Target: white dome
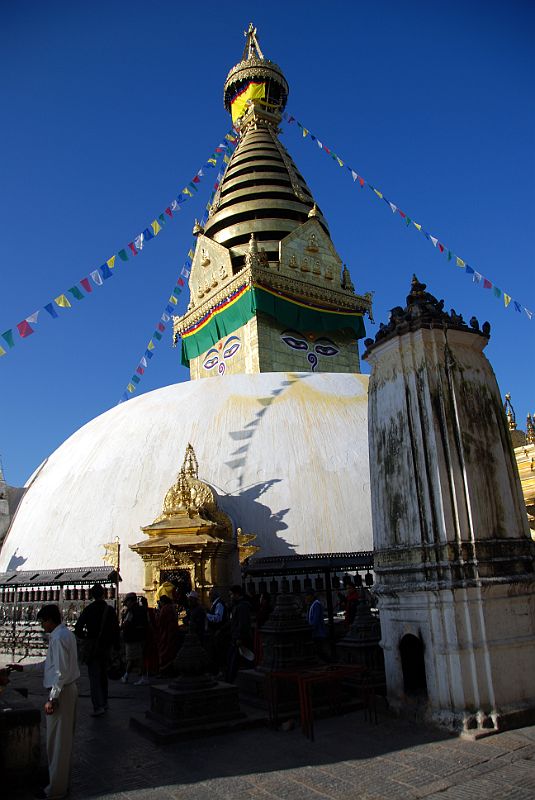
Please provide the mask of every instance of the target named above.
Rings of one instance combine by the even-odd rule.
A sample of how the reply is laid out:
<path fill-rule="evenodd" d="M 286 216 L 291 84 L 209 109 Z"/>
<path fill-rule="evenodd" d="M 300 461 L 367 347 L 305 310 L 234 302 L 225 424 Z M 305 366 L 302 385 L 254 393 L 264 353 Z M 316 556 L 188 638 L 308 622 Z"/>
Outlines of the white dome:
<path fill-rule="evenodd" d="M 358 374 L 265 373 L 229 376 L 180 383 L 144 395 L 119 405 L 88 423 L 61 445 L 33 475 L 0 553 L 0 571 L 101 565 L 104 551 L 102 545 L 120 536 L 122 591 L 141 590 L 143 583 L 142 560 L 127 546 L 143 539 L 140 527 L 152 523 L 161 511 L 165 494 L 175 479 L 189 441 L 193 445 L 199 464 L 199 477 L 216 489 L 221 507 L 245 533 L 256 533 L 261 556 L 372 549 L 372 539 L 367 434 L 367 376 Z"/>

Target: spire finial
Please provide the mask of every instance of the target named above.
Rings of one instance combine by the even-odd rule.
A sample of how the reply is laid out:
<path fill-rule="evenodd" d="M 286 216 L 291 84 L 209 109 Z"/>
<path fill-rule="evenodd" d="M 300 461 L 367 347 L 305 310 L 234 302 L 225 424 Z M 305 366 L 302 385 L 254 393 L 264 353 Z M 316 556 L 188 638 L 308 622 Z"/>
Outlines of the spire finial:
<path fill-rule="evenodd" d="M 510 432 L 517 429 L 516 416 L 511 401 L 511 396 L 508 392 L 505 396 L 504 410 L 506 414 L 507 419 Z"/>
<path fill-rule="evenodd" d="M 246 38 L 246 42 L 242 57 L 242 62 L 256 57 L 264 61 L 264 57 L 258 42 L 257 35 L 257 29 L 251 21 L 247 31 L 243 31 Z"/>

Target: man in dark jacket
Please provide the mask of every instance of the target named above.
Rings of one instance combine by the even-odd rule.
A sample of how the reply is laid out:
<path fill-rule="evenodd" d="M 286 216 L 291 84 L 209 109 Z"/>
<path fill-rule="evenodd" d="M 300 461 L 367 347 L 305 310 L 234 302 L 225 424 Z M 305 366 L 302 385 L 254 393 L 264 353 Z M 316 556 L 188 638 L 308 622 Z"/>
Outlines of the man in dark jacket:
<path fill-rule="evenodd" d="M 253 663 L 242 654 L 250 654 L 253 641 L 251 621 L 251 610 L 250 605 L 243 595 L 243 591 L 241 585 L 235 585 L 230 588 L 231 598 L 230 631 L 231 643 L 226 681 L 232 683 L 235 679 L 239 668 L 253 667 Z"/>
<path fill-rule="evenodd" d="M 94 600 L 82 612 L 74 628 L 75 636 L 83 641 L 81 652 L 87 665 L 90 684 L 90 691 L 93 708 L 92 716 L 102 716 L 108 708 L 108 682 L 107 671 L 112 647 L 119 642 L 119 629 L 116 611 L 104 601 L 104 590 L 101 585 L 96 584 L 90 588 L 90 595 Z"/>

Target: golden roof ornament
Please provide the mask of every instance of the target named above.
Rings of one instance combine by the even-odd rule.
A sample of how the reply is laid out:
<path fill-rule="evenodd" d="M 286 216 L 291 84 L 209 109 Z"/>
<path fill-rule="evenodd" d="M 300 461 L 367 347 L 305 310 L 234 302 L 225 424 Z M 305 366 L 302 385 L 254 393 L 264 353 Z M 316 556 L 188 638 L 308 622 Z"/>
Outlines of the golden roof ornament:
<path fill-rule="evenodd" d="M 320 214 L 316 203 L 314 201 L 314 203 L 311 209 L 308 214 L 308 218 L 319 218 Z"/>
<path fill-rule="evenodd" d="M 534 418 L 529 414 L 527 415 L 526 436 L 526 444 L 535 444 L 535 431 Z"/>
<path fill-rule="evenodd" d="M 197 236 L 202 234 L 204 233 L 204 229 L 197 219 L 195 219 L 194 225 L 192 230 L 193 236 Z"/>
<path fill-rule="evenodd" d="M 342 288 L 348 291 L 354 292 L 355 290 L 354 286 L 352 282 L 349 270 L 345 264 L 343 268 L 341 284 Z"/>
<path fill-rule="evenodd" d="M 509 428 L 510 432 L 516 430 L 517 426 L 516 419 L 516 415 L 513 407 L 511 401 L 511 396 L 508 392 L 505 396 L 504 410 L 507 418 Z"/>

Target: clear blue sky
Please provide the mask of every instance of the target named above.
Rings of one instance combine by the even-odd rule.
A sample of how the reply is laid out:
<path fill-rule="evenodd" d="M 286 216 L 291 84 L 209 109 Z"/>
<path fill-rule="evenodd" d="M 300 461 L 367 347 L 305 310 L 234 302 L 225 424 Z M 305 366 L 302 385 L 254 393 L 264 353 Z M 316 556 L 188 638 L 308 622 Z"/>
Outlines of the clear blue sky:
<path fill-rule="evenodd" d="M 351 2 L 188 3 L 21 1 L 2 4 L 0 75 L 3 115 L 0 168 L 1 281 L 0 333 L 16 324 L 98 267 L 153 220 L 193 176 L 230 126 L 221 101 L 226 72 L 241 58 L 244 28 L 253 19 L 265 54 L 282 67 L 291 87 L 288 110 L 404 211 L 490 279 L 534 311 L 533 266 L 535 123 L 533 98 L 535 7 L 531 2 Z M 140 256 L 117 268 L 113 278 L 54 322 L 43 310 L 35 333 L 0 359 L 0 449 L 8 482 L 20 486 L 44 458 L 81 425 L 116 404 L 139 361 L 174 284 L 189 244 L 194 216 L 200 216 L 210 190 L 208 182 Z M 327 217 L 335 246 L 348 265 L 358 291 L 375 290 L 375 320 L 386 321 L 389 308 L 404 303 L 413 270 L 448 307 L 492 324 L 492 339 L 487 350 L 503 393 L 510 390 L 521 424 L 535 405 L 532 357 L 535 323 L 476 286 L 413 229 L 408 229 L 368 190 L 357 190 L 348 173 L 286 126 L 282 137 Z M 167 330 L 136 394 L 188 378 Z M 182 408 L 184 425 L 195 409 Z M 188 303 L 183 294 L 179 311 Z"/>

